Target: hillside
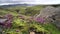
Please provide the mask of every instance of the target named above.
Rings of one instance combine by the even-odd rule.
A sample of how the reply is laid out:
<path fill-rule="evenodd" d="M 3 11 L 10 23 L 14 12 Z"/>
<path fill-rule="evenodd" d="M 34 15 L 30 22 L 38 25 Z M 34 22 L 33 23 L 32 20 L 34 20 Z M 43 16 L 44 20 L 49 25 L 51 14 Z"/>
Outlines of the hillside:
<path fill-rule="evenodd" d="M 42 6 L 42 5 L 34 5 L 34 6 L 31 6 L 30 5 L 27 7 L 26 5 L 24 5 L 23 6 L 19 4 L 18 5 L 7 5 L 7 6 L 0 6 L 0 25 L 1 26 L 0 29 L 1 29 L 0 33 L 2 33 L 2 34 L 30 34 L 31 33 L 32 34 L 32 32 L 36 34 L 60 34 L 60 31 L 58 27 L 57 28 L 55 24 L 52 24 L 52 22 L 50 22 L 50 20 L 49 21 L 47 21 L 48 18 L 45 19 L 45 18 L 42 17 L 40 16 L 41 15 L 43 16 L 44 15 L 44 17 L 50 16 L 50 15 L 55 14 L 53 13 L 51 14 L 51 12 L 54 12 L 52 10 L 54 10 L 54 8 L 56 8 L 55 6 L 54 8 L 51 9 L 51 7 L 50 8 L 46 6 Z M 46 11 L 48 10 L 51 11 L 51 12 Z M 53 17 L 51 16 L 51 19 L 53 19 Z M 2 7 L 4 7 L 2 8 Z M 52 6 L 53 7 L 53 6 Z M 8 8 L 7 8 L 8 7 Z M 57 11 L 57 10 L 56 10 Z M 59 12 L 59 11 L 58 11 Z M 39 15 L 39 16 L 38 15 Z M 37 16 L 38 16 L 38 17 Z M 59 17 L 59 16 L 58 16 Z M 57 19 L 57 18 L 56 18 Z M 57 20 L 56 21 L 57 21 Z M 53 22 L 54 23 L 54 22 Z"/>

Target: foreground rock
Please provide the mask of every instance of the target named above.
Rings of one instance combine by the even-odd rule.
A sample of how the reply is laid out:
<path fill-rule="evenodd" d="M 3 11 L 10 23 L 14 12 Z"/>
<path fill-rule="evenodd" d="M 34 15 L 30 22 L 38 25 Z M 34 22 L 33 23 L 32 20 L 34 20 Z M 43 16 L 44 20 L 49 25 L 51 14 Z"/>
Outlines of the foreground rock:
<path fill-rule="evenodd" d="M 4 23 L 7 19 L 1 19 L 0 17 L 0 23 Z"/>
<path fill-rule="evenodd" d="M 4 23 L 8 20 L 6 18 L 0 16 L 0 24 Z"/>
<path fill-rule="evenodd" d="M 40 11 L 40 12 L 39 16 L 38 14 L 36 18 L 40 17 L 44 17 L 42 18 L 46 19 L 46 22 L 50 22 L 54 24 L 59 28 L 60 28 L 60 8 L 58 7 L 54 8 L 56 7 L 49 6 L 47 7 L 46 7 Z"/>

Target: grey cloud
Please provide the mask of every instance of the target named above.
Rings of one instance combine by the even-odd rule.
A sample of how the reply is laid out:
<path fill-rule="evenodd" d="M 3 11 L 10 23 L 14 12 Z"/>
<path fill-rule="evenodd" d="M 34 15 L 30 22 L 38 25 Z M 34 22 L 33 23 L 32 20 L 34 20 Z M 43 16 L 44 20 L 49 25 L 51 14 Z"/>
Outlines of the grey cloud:
<path fill-rule="evenodd" d="M 19 3 L 21 1 L 17 1 L 7 0 L 0 0 L 0 3 Z"/>

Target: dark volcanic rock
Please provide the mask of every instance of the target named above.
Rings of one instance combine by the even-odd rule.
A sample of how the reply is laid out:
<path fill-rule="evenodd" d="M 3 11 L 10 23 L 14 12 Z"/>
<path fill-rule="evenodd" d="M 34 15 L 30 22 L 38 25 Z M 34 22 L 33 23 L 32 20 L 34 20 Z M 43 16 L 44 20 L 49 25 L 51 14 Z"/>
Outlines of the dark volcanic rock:
<path fill-rule="evenodd" d="M 60 7 L 55 7 L 57 8 L 50 6 L 48 6 L 46 7 L 40 11 L 40 13 L 41 14 L 37 15 L 36 19 L 38 17 L 42 17 L 47 20 L 46 21 L 46 22 L 50 22 L 54 24 L 59 28 L 60 28 Z"/>

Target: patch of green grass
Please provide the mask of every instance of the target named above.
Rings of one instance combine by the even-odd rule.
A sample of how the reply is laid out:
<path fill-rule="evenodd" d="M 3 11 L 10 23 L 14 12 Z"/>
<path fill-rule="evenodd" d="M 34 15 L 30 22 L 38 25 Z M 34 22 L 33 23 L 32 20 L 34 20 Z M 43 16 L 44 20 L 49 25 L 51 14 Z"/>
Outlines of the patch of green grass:
<path fill-rule="evenodd" d="M 43 25 L 44 26 L 44 30 L 45 29 L 52 33 L 53 34 L 60 34 L 60 31 L 56 28 L 57 27 L 52 24 L 51 23 Z"/>

